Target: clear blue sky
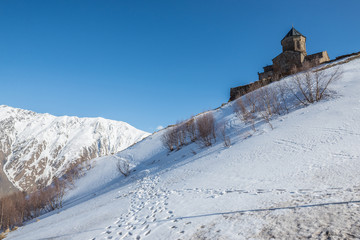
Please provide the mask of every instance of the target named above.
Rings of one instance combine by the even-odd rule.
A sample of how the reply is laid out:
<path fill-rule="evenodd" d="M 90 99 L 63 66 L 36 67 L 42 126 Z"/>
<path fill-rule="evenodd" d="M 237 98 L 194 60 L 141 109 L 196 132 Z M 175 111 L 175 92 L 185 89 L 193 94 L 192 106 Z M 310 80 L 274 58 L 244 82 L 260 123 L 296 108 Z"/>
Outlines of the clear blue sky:
<path fill-rule="evenodd" d="M 256 80 L 259 71 L 281 52 L 280 41 L 293 25 L 307 38 L 307 49 L 309 54 L 327 49 L 330 58 L 360 50 L 360 0 L 340 1 L 319 0 L 291 1 L 189 0 L 138 1 L 134 0 L 121 1 L 63 0 L 0 0 L 0 104 L 58 115 L 73 115 L 83 117 L 101 117 L 125 121 L 138 128 L 152 132 L 160 125 L 165 126 L 187 118 L 204 110 L 215 108 L 228 101 L 230 88 Z"/>

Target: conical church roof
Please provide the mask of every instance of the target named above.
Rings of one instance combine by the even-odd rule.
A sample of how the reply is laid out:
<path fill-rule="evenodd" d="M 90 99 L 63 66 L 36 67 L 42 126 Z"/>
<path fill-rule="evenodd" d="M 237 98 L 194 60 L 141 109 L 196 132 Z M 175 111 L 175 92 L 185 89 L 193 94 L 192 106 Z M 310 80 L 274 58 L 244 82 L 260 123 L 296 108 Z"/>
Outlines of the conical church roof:
<path fill-rule="evenodd" d="M 290 31 L 287 33 L 283 39 L 288 38 L 286 37 L 297 36 L 301 36 L 306 37 L 304 36 L 298 31 L 293 27 L 292 27 Z"/>

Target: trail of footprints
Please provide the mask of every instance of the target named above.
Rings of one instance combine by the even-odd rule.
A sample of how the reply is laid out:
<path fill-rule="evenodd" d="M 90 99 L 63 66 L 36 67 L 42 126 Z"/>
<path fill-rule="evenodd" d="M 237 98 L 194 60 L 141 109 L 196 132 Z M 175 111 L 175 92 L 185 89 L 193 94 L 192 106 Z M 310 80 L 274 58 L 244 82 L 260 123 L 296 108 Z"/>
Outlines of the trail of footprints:
<path fill-rule="evenodd" d="M 130 206 L 128 212 L 117 219 L 113 225 L 107 227 L 99 239 L 134 239 L 138 240 L 151 234 L 151 224 L 155 224 L 157 220 L 166 220 L 174 217 L 173 212 L 168 210 L 167 203 L 169 192 L 163 189 L 157 187 L 159 180 L 158 176 L 146 176 L 137 181 L 136 188 L 127 194 L 119 195 L 118 198 L 129 197 L 130 199 Z"/>
<path fill-rule="evenodd" d="M 151 236 L 152 228 L 160 223 L 168 223 L 169 230 L 179 235 L 179 239 L 185 234 L 185 230 L 191 227 L 192 222 L 187 219 L 182 219 L 181 216 L 174 216 L 173 211 L 168 208 L 168 199 L 170 195 L 174 194 L 181 197 L 187 194 L 201 194 L 206 198 L 215 198 L 220 197 L 226 194 L 249 194 L 253 195 L 266 194 L 289 194 L 293 199 L 290 204 L 306 204 L 314 201 L 328 198 L 330 196 L 344 196 L 344 193 L 353 196 L 355 194 L 360 197 L 360 186 L 354 186 L 351 188 L 329 188 L 318 191 L 311 189 L 298 189 L 293 191 L 289 191 L 285 189 L 257 189 L 253 190 L 233 189 L 219 190 L 221 189 L 209 189 L 199 188 L 176 190 L 168 190 L 157 187 L 159 180 L 158 176 L 146 176 L 137 181 L 136 188 L 127 194 L 119 195 L 117 198 L 130 197 L 130 206 L 128 212 L 119 217 L 114 223 L 106 228 L 100 237 L 93 238 L 92 240 L 103 239 L 134 239 L 139 240 Z"/>

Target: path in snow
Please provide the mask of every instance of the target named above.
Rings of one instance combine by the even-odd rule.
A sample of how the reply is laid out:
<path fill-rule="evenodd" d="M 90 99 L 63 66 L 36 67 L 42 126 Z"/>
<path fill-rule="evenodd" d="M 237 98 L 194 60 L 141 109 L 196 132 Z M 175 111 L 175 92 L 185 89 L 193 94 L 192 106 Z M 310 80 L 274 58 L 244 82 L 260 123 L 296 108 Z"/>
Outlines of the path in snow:
<path fill-rule="evenodd" d="M 110 239 L 124 239 L 126 238 L 139 240 L 151 233 L 152 229 L 149 225 L 159 220 L 166 220 L 174 217 L 172 211 L 168 210 L 167 203 L 169 192 L 163 189 L 157 187 L 159 180 L 159 176 L 148 176 L 149 171 L 145 171 L 143 171 L 144 175 L 141 179 L 137 180 L 135 189 L 125 194 L 121 194 L 116 198 L 130 198 L 130 204 L 128 212 L 119 217 L 114 223 L 114 224 L 107 227 L 103 233 L 101 238 Z M 92 239 L 98 239 L 97 237 Z"/>
<path fill-rule="evenodd" d="M 135 189 L 125 194 L 120 194 L 115 198 L 130 198 L 130 205 L 127 212 L 118 217 L 114 223 L 105 228 L 102 234 L 91 239 L 140 239 L 147 238 L 152 239 L 151 235 L 155 231 L 160 228 L 166 227 L 173 233 L 170 235 L 176 239 L 204 237 L 211 232 L 211 236 L 215 236 L 221 232 L 221 228 L 217 229 L 216 224 L 209 224 L 200 226 L 200 230 L 190 233 L 197 229 L 193 227 L 194 220 L 213 216 L 232 220 L 237 219 L 240 221 L 243 214 L 256 214 L 267 223 L 256 237 L 263 238 L 271 237 L 274 231 L 277 233 L 273 236 L 279 236 L 284 237 L 288 234 L 294 234 L 294 229 L 290 227 L 280 230 L 273 226 L 273 221 L 283 224 L 287 221 L 282 215 L 274 214 L 269 214 L 275 210 L 282 211 L 290 211 L 299 215 L 290 219 L 293 223 L 298 221 L 299 234 L 318 234 L 312 227 L 305 231 L 308 221 L 306 217 L 313 208 L 323 208 L 326 210 L 317 210 L 319 215 L 321 211 L 328 211 L 335 208 L 343 209 L 347 206 L 332 206 L 332 204 L 327 205 L 328 202 L 335 202 L 339 199 L 347 199 L 347 201 L 360 201 L 360 186 L 354 186 L 350 188 L 328 188 L 320 190 L 314 189 L 296 189 L 292 190 L 282 189 L 256 189 L 252 190 L 238 189 L 220 189 L 198 188 L 191 188 L 176 190 L 167 190 L 158 186 L 160 179 L 159 175 L 150 176 L 148 170 L 138 173 L 141 177 L 137 180 Z M 236 209 L 232 212 L 210 212 L 206 214 L 197 215 L 177 216 L 171 208 L 169 202 L 169 197 L 181 198 L 185 199 L 195 195 L 205 199 L 215 199 L 229 194 L 234 195 L 230 197 L 240 197 L 243 195 L 252 195 L 260 197 L 267 194 L 283 195 L 287 197 L 288 201 L 279 203 L 275 202 L 267 208 L 261 209 Z M 319 236 L 328 236 L 324 232 L 320 231 Z M 333 218 L 328 216 L 324 221 L 328 220 Z M 306 210 L 299 210 L 305 207 L 310 209 Z M 314 204 L 313 206 L 305 205 L 307 204 Z M 213 232 L 216 228 L 218 232 Z M 348 217 L 352 217 L 351 213 Z M 207 228 L 211 225 L 211 229 Z"/>

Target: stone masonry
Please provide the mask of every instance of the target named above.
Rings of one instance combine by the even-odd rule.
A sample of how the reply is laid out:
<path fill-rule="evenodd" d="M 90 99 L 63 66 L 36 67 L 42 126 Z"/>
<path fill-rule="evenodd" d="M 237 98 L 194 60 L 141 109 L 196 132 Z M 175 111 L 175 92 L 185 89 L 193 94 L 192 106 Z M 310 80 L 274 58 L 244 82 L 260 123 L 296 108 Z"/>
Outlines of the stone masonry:
<path fill-rule="evenodd" d="M 231 88 L 230 93 L 230 101 L 231 101 L 245 94 L 250 89 L 252 85 L 256 84 L 261 85 L 265 85 L 278 80 L 282 78 L 295 73 L 300 69 L 301 69 L 305 66 L 309 67 L 313 67 L 326 62 L 330 60 L 326 51 L 321 52 L 310 55 L 307 55 L 306 48 L 306 37 L 304 36 L 293 27 L 291 29 L 281 41 L 282 48 L 282 52 L 272 60 L 273 64 L 268 66 L 263 67 L 264 72 L 258 74 L 259 80 L 253 83 L 246 85 L 240 86 L 235 88 Z"/>

